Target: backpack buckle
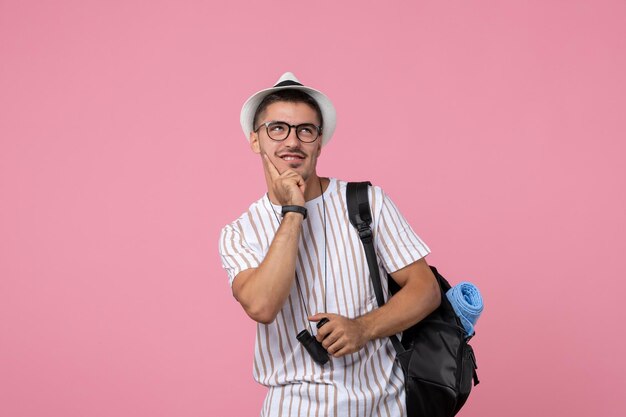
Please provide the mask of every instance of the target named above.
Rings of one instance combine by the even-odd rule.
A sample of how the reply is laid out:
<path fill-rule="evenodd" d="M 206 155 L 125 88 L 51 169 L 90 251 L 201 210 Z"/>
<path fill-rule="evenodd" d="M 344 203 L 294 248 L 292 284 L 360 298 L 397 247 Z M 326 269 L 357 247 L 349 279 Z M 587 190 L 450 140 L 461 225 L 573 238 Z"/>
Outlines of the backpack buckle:
<path fill-rule="evenodd" d="M 360 239 L 365 242 L 368 241 L 368 242 L 372 240 L 372 235 L 373 237 L 372 231 L 370 227 L 366 225 L 364 225 L 359 227 L 358 231 Z"/>

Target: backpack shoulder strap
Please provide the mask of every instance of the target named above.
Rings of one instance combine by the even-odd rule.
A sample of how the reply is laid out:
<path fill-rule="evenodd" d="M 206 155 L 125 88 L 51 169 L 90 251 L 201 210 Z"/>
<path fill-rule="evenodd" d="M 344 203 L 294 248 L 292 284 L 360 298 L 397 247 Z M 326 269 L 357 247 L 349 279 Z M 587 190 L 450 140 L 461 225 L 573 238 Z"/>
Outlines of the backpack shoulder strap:
<path fill-rule="evenodd" d="M 350 223 L 356 228 L 363 245 L 373 286 L 379 308 L 385 304 L 376 254 L 373 242 L 373 233 L 371 227 L 372 218 L 369 201 L 369 190 L 370 182 L 348 182 L 346 192 L 346 198 Z M 397 353 L 401 353 L 405 351 L 402 345 L 396 336 L 392 335 L 390 338 Z"/>
<path fill-rule="evenodd" d="M 377 263 L 377 259 L 373 243 L 373 233 L 371 227 L 372 218 L 370 208 L 368 190 L 371 182 L 352 182 L 347 184 L 346 195 L 348 209 L 348 213 L 351 224 L 356 228 L 363 245 L 377 301 L 379 307 L 385 304 Z"/>

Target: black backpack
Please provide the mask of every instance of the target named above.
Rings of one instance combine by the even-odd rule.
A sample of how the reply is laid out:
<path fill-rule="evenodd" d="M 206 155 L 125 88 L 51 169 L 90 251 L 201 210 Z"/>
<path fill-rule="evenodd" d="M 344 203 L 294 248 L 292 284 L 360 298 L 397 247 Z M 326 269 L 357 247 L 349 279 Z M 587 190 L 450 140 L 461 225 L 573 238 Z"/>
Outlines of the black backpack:
<path fill-rule="evenodd" d="M 435 311 L 415 325 L 403 332 L 401 343 L 395 335 L 389 337 L 396 351 L 396 360 L 401 365 L 405 378 L 406 404 L 408 417 L 451 417 L 457 414 L 468 398 L 473 384 L 479 383 L 476 371 L 477 367 L 473 349 L 468 343 L 463 327 L 446 296 L 446 292 L 451 288 L 446 279 L 438 273 L 437 269 L 430 266 L 441 288 L 441 305 Z M 377 259 L 373 243 L 373 233 L 370 225 L 372 221 L 368 193 L 369 182 L 351 183 L 347 185 L 346 194 L 349 218 L 351 223 L 357 230 L 363 244 L 375 293 L 379 307 L 385 303 L 380 279 Z M 387 274 L 390 293 L 394 295 L 400 288 L 397 283 Z"/>

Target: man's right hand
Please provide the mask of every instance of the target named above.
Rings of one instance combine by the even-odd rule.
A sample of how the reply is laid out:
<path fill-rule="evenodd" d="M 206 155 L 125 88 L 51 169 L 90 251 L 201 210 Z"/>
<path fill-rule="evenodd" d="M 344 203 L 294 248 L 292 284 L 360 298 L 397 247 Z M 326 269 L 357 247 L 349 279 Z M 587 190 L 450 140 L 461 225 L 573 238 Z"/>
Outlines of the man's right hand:
<path fill-rule="evenodd" d="M 304 179 L 297 173 L 291 169 L 285 170 L 282 175 L 264 152 L 262 156 L 264 163 L 264 167 L 271 181 L 271 192 L 281 206 L 292 205 L 305 206 L 305 201 L 304 193 L 306 186 Z"/>

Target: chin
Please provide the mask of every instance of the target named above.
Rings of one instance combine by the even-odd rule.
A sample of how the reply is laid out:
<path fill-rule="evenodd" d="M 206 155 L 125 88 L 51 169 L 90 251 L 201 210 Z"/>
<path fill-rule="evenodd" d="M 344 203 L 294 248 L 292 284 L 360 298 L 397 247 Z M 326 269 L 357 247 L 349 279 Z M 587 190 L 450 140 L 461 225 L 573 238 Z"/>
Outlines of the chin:
<path fill-rule="evenodd" d="M 309 177 L 310 177 L 310 173 L 307 171 L 301 166 L 295 165 L 296 166 L 289 165 L 289 169 L 291 169 L 301 176 L 306 182 Z"/>

